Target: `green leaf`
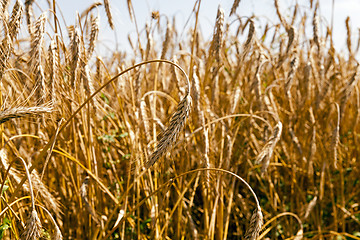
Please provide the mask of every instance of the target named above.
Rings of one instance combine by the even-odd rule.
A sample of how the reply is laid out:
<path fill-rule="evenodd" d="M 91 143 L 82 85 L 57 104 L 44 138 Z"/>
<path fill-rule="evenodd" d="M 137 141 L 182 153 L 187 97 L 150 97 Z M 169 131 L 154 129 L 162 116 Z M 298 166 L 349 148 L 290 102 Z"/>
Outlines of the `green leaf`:
<path fill-rule="evenodd" d="M 9 219 L 5 218 L 4 219 L 4 220 L 2 224 L 0 226 L 0 240 L 2 239 L 4 234 L 5 230 L 9 229 L 11 227 L 10 223 L 11 225 L 11 221 Z"/>
<path fill-rule="evenodd" d="M 8 185 L 4 185 L 2 189 L 1 195 L 6 191 L 8 190 L 9 186 Z"/>
<path fill-rule="evenodd" d="M 109 100 L 105 94 L 103 93 L 102 92 L 100 97 L 104 100 L 104 102 L 107 104 L 109 104 Z"/>
<path fill-rule="evenodd" d="M 125 132 L 119 135 L 118 136 L 118 137 L 123 138 L 128 136 L 128 134 L 129 133 Z"/>

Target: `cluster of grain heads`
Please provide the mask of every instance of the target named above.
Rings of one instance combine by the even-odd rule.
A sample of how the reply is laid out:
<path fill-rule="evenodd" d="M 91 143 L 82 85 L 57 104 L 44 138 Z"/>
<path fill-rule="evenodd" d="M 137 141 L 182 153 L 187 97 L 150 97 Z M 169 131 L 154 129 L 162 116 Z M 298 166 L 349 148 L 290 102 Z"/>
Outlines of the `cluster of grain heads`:
<path fill-rule="evenodd" d="M 200 8 L 206 7 L 203 1 L 194 1 L 193 13 L 183 31 L 178 22 L 158 11 L 148 12 L 146 26 L 138 26 L 132 0 L 127 1 L 127 10 L 137 30 L 129 35 L 131 51 L 122 52 L 120 46 L 114 52 L 105 55 L 99 46 L 100 16 L 107 18 L 109 25 L 116 30 L 115 17 L 115 1 L 96 2 L 74 17 L 73 26 L 63 29 L 56 1 L 48 1 L 51 11 L 40 14 L 37 1 L 1 0 L 0 5 L 0 24 L 2 28 L 0 40 L 0 125 L 1 194 L 0 230 L 10 220 L 11 230 L 4 230 L 4 236 L 13 239 L 37 238 L 41 232 L 56 239 L 263 239 L 321 239 L 340 235 L 357 238 L 359 197 L 358 176 L 359 109 L 360 103 L 357 46 L 349 39 L 352 34 L 350 19 L 344 20 L 348 35 L 347 44 L 349 54 L 342 54 L 335 49 L 333 31 L 322 18 L 321 9 L 316 1 L 286 8 L 284 1 L 273 0 L 278 18 L 267 22 L 258 16 L 238 16 L 242 1 L 234 0 L 230 11 L 215 8 L 212 37 L 202 36 Z M 31 199 L 30 186 L 20 165 L 20 155 L 30 167 L 30 179 L 37 205 L 23 204 Z M 252 194 L 242 188 L 234 174 L 245 178 Z M 179 66 L 187 70 L 191 80 L 184 84 L 183 71 Z M 128 171 L 129 166 L 135 165 L 135 172 Z M 96 12 L 101 4 L 105 10 Z M 100 46 L 108 45 L 105 40 Z"/>

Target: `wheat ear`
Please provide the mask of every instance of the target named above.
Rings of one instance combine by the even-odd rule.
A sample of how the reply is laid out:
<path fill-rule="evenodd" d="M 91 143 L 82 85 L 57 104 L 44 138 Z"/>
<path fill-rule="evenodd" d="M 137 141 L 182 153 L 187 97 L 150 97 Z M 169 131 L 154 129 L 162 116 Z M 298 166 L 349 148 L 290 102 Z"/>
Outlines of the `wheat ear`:
<path fill-rule="evenodd" d="M 108 20 L 109 26 L 112 28 L 110 29 L 114 29 L 112 14 L 110 8 L 111 8 L 110 5 L 109 0 L 104 0 L 104 5 L 106 13 Z"/>
<path fill-rule="evenodd" d="M 151 154 L 150 159 L 145 165 L 146 169 L 150 168 L 153 164 L 167 152 L 176 141 L 180 132 L 183 128 L 185 124 L 186 119 L 189 115 L 191 103 L 191 97 L 189 91 L 184 98 L 179 103 L 175 112 L 171 117 L 169 125 L 161 135 L 162 136 L 159 142 L 156 147 L 156 150 Z"/>
<path fill-rule="evenodd" d="M 25 116 L 38 115 L 44 113 L 50 113 L 52 110 L 52 108 L 48 106 L 46 106 L 42 105 L 44 106 L 28 107 L 17 107 L 8 109 L 0 112 L 0 124 L 4 123 L 11 119 L 16 118 L 24 117 Z"/>
<path fill-rule="evenodd" d="M 275 127 L 273 133 L 273 134 L 268 141 L 267 141 L 259 155 L 257 156 L 256 163 L 262 163 L 262 167 L 261 171 L 263 175 L 265 173 L 267 169 L 275 147 L 280 138 L 282 131 L 282 123 L 279 121 Z"/>

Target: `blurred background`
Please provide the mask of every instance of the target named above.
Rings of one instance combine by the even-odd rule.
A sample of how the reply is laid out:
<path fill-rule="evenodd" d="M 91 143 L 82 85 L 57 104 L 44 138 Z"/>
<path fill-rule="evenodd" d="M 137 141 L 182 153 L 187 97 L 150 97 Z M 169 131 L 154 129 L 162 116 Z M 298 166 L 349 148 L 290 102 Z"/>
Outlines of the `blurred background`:
<path fill-rule="evenodd" d="M 319 11 L 320 15 L 321 31 L 326 32 L 325 26 L 329 26 L 333 25 L 335 47 L 339 51 L 346 50 L 346 33 L 345 20 L 349 15 L 352 32 L 352 38 L 353 42 L 357 43 L 359 38 L 360 20 L 359 9 L 360 11 L 360 1 L 356 0 L 320 0 L 320 6 Z M 175 16 L 177 30 L 184 33 L 189 28 L 194 26 L 193 22 L 195 18 L 192 11 L 196 2 L 195 0 L 138 0 L 132 2 L 136 20 L 140 33 L 143 32 L 145 24 L 151 22 L 151 18 L 152 12 L 159 12 L 160 16 L 160 24 L 166 27 L 166 16 L 171 19 Z M 135 41 L 137 37 L 135 21 L 131 21 L 126 0 L 109 0 L 112 10 L 114 21 L 115 32 L 108 25 L 105 11 L 103 6 L 98 6 L 98 10 L 101 20 L 101 24 L 98 47 L 97 51 L 114 50 L 123 51 L 127 51 L 130 47 L 128 39 L 129 34 Z M 264 28 L 265 22 L 273 22 L 278 23 L 278 19 L 273 1 L 269 0 L 242 0 L 236 12 L 240 17 L 247 17 L 256 16 L 258 28 Z M 201 31 L 205 40 L 210 39 L 212 35 L 218 6 L 220 5 L 225 11 L 225 15 L 228 19 L 233 0 L 203 0 L 200 9 L 199 18 Z M 74 20 L 77 13 L 81 14 L 87 8 L 96 1 L 94 0 L 62 0 L 56 2 L 58 9 L 61 13 L 64 19 L 60 19 L 60 23 L 67 26 L 75 24 Z M 279 3 L 284 16 L 291 16 L 296 4 L 299 6 L 300 16 L 304 14 L 309 8 L 311 0 L 281 0 Z M 37 0 L 34 6 L 36 12 L 36 4 L 39 8 L 38 13 L 49 8 L 48 0 Z M 179 41 L 187 35 L 183 34 L 177 37 Z M 231 19 L 236 19 L 236 16 L 232 16 Z"/>

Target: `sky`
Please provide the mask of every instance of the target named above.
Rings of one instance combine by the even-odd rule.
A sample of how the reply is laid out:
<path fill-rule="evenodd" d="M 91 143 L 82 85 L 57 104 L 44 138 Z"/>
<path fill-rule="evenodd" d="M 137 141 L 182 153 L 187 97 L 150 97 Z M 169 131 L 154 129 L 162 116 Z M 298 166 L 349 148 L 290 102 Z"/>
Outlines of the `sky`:
<path fill-rule="evenodd" d="M 98 9 L 101 21 L 99 41 L 105 48 L 114 49 L 117 47 L 119 51 L 125 51 L 129 50 L 128 35 L 136 37 L 135 25 L 130 19 L 126 0 L 109 0 L 112 8 L 112 12 L 116 31 L 112 31 L 107 23 L 107 17 L 104 9 L 101 5 Z M 151 11 L 159 11 L 160 15 L 165 15 L 172 18 L 175 14 L 178 31 L 183 31 L 185 24 L 191 13 L 196 0 L 132 0 L 135 16 L 140 30 L 144 28 L 146 22 L 151 21 Z M 360 25 L 360 0 L 334 0 L 334 42 L 337 50 L 346 50 L 346 36 L 345 20 L 348 15 L 351 20 L 352 34 L 353 44 L 357 43 Z M 220 5 L 224 9 L 226 18 L 228 18 L 233 0 L 202 0 L 199 16 L 201 30 L 205 39 L 209 39 L 212 35 L 218 6 Z M 266 20 L 279 22 L 273 0 L 241 0 L 237 12 L 240 16 L 250 16 L 254 15 L 259 17 L 261 21 Z M 67 26 L 75 23 L 77 12 L 81 13 L 96 0 L 56 0 L 58 7 L 63 15 Z M 309 0 L 279 0 L 280 7 L 285 17 L 291 15 L 295 4 L 298 3 L 302 12 L 309 8 Z M 333 0 L 320 0 L 320 13 L 323 32 L 325 30 L 324 26 L 330 25 L 331 21 Z M 38 7 L 42 10 L 48 10 L 48 5 L 47 0 L 36 0 Z M 193 26 L 193 15 L 187 27 Z"/>

